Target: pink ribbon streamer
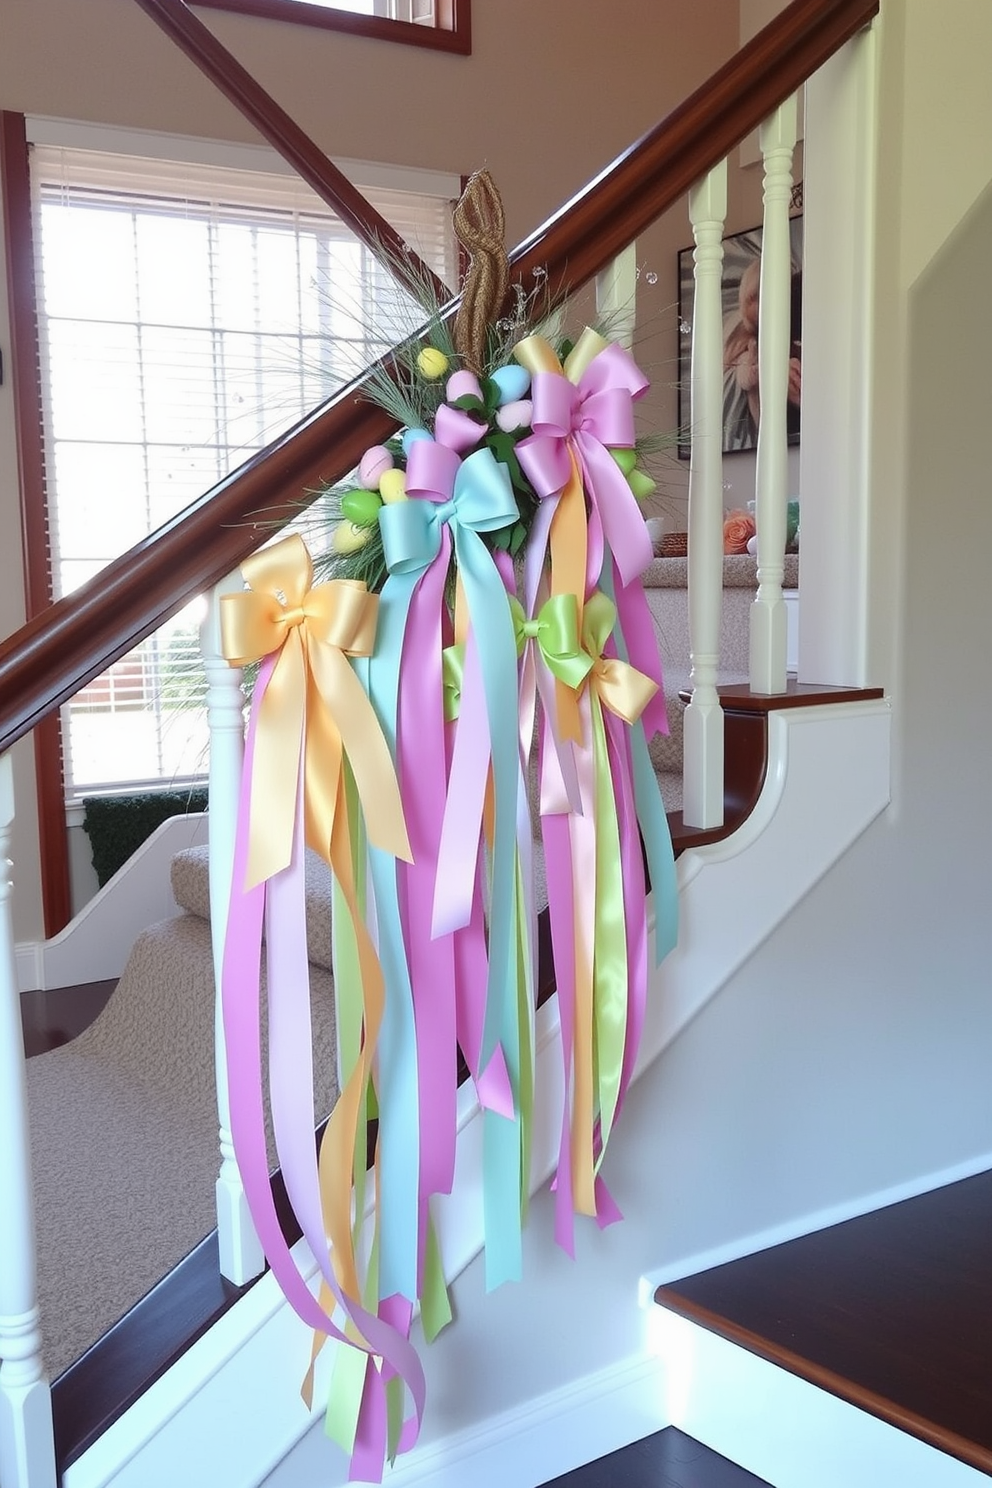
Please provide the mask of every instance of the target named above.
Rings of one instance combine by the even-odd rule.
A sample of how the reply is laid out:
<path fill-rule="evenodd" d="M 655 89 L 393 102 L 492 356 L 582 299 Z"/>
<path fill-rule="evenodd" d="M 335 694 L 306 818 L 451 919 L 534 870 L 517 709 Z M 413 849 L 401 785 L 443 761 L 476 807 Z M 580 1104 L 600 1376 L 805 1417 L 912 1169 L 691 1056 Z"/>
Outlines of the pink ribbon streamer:
<path fill-rule="evenodd" d="M 268 889 L 264 883 L 246 891 L 251 790 L 258 706 L 271 677 L 276 658 L 268 657 L 262 664 L 255 689 L 255 703 L 249 720 L 235 844 L 235 858 L 222 969 L 222 1009 L 227 1065 L 232 1142 L 252 1218 L 265 1254 L 282 1292 L 305 1324 L 322 1334 L 353 1346 L 310 1292 L 285 1242 L 272 1197 L 265 1140 L 259 1012 L 259 992 L 263 917 Z M 415 1442 L 423 1414 L 426 1386 L 422 1365 L 411 1343 L 381 1319 L 342 1294 L 332 1273 L 328 1280 L 333 1295 L 352 1320 L 370 1349 L 381 1356 L 404 1381 L 413 1399 L 415 1414 L 409 1424 L 408 1441 Z M 312 1151 L 314 1143 L 311 1119 L 308 1143 Z M 317 1248 L 318 1261 L 326 1251 L 326 1245 Z"/>
<path fill-rule="evenodd" d="M 413 864 L 400 864 L 401 897 L 416 1029 L 421 1148 L 420 1171 L 420 1262 L 422 1268 L 426 1236 L 427 1200 L 433 1192 L 450 1192 L 454 1174 L 456 1115 L 455 961 L 450 937 L 433 938 L 430 929 L 441 829 L 447 790 L 442 668 L 444 593 L 447 562 L 432 563 L 416 588 L 408 614 L 400 675 L 397 744 L 405 816 L 413 857 Z"/>

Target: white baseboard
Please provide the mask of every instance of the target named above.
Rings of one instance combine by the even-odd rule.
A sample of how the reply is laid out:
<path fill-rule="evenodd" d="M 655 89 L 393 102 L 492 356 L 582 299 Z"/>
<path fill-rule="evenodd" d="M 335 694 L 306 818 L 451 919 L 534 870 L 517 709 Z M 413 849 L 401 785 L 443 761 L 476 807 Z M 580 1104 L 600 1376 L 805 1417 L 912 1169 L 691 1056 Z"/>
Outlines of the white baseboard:
<path fill-rule="evenodd" d="M 60 934 L 46 941 L 20 943 L 14 948 L 19 990 L 47 990 L 120 977 L 137 934 L 147 926 L 176 914 L 178 909 L 171 891 L 169 869 L 173 855 L 184 848 L 207 842 L 207 813 L 192 813 L 165 820 Z"/>
<path fill-rule="evenodd" d="M 670 1425 L 665 1415 L 662 1371 L 658 1360 L 648 1354 L 581 1379 L 529 1402 L 527 1406 L 488 1420 L 477 1428 L 460 1432 L 400 1459 L 389 1477 L 389 1488 L 491 1488 L 533 1488 Z"/>
<path fill-rule="evenodd" d="M 833 1205 L 813 1211 L 782 1224 L 752 1233 L 728 1244 L 681 1257 L 659 1269 L 644 1273 L 640 1285 L 640 1298 L 643 1306 L 653 1305 L 654 1294 L 660 1286 L 736 1260 L 927 1193 L 992 1169 L 992 1149 L 955 1165 Z"/>
<path fill-rule="evenodd" d="M 665 1372 L 665 1409 L 671 1423 L 777 1488 L 977 1488 L 988 1483 L 988 1476 L 664 1308 L 658 1308 L 651 1332 Z"/>

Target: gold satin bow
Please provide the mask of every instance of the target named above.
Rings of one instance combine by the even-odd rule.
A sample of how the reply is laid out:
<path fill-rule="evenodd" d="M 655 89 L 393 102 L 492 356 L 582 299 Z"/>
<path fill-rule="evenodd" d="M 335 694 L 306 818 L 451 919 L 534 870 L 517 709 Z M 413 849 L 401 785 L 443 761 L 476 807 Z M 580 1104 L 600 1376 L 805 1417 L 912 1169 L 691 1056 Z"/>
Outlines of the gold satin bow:
<path fill-rule="evenodd" d="M 598 698 L 601 704 L 629 724 L 634 724 L 658 689 L 658 683 L 628 663 L 615 657 L 603 657 L 602 651 L 616 621 L 616 608 L 612 600 L 602 591 L 596 591 L 586 603 L 583 616 L 582 638 L 584 650 L 594 659 L 588 678 L 588 685 Z"/>
<path fill-rule="evenodd" d="M 312 587 L 313 567 L 305 542 L 294 534 L 246 559 L 241 571 L 249 590 L 221 597 L 220 619 L 223 655 L 236 667 L 278 653 L 259 708 L 252 784 L 250 837 L 246 889 L 288 866 L 291 856 L 302 744 L 307 842 L 328 861 L 336 806 L 342 787 L 343 756 L 347 756 L 364 810 L 371 842 L 408 862 L 411 854 L 394 767 L 378 719 L 347 658 L 369 656 L 374 646 L 378 599 L 356 580 L 335 580 Z"/>

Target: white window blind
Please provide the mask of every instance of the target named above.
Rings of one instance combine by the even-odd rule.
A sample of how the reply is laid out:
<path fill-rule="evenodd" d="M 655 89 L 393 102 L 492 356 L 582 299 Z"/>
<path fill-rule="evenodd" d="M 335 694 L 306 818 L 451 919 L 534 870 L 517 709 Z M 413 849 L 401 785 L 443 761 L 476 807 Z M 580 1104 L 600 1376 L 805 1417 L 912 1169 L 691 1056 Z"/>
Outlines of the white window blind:
<path fill-rule="evenodd" d="M 306 186 L 287 175 L 38 144 L 32 150 L 48 521 L 55 596 L 71 591 L 333 393 L 411 326 L 411 314 L 388 273 Z M 198 607 L 193 604 L 82 692 L 62 712 L 67 796 L 193 781 L 205 771 L 206 732 L 197 651 Z M 447 283 L 455 281 L 449 197 L 379 186 L 364 191 L 375 207 Z"/>

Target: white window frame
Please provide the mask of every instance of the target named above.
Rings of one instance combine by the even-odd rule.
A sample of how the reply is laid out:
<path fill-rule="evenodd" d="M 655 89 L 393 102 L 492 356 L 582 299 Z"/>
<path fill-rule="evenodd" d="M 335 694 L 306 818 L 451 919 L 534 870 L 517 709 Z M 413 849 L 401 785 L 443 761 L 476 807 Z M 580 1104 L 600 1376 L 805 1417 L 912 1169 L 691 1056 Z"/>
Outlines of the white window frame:
<path fill-rule="evenodd" d="M 26 120 L 29 143 L 55 150 L 92 151 L 116 157 L 118 162 L 134 157 L 136 186 L 151 160 L 159 163 L 153 172 L 156 191 L 162 191 L 170 176 L 169 162 L 181 161 L 175 171 L 177 194 L 187 193 L 191 174 L 204 167 L 238 173 L 238 201 L 245 206 L 281 207 L 289 204 L 314 211 L 315 197 L 280 156 L 266 148 L 202 140 L 34 117 Z M 337 161 L 338 166 L 359 189 L 408 192 L 452 201 L 460 194 L 461 178 L 450 173 L 400 168 L 376 163 Z M 66 800 L 70 810 L 81 796 L 109 792 L 172 788 L 200 777 L 194 774 L 150 780 L 105 781 L 75 785 L 67 779 Z M 249 200 L 253 177 L 259 182 L 256 201 Z M 127 172 L 115 164 L 115 179 L 123 179 Z M 454 278 L 454 263 L 449 258 L 449 274 Z M 316 211 L 327 210 L 317 201 Z"/>

